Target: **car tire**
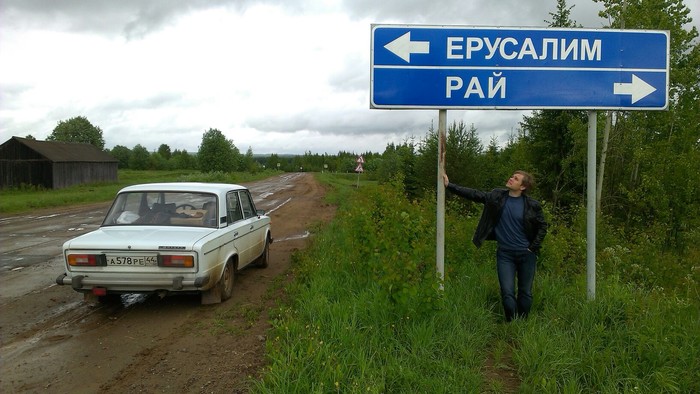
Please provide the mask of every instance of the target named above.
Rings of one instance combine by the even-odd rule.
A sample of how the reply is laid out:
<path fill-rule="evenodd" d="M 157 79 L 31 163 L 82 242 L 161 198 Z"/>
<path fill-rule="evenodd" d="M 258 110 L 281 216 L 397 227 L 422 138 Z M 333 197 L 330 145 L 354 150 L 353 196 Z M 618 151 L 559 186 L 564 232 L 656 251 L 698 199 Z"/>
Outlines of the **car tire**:
<path fill-rule="evenodd" d="M 221 301 L 225 301 L 232 297 L 235 272 L 235 268 L 233 262 L 229 261 L 225 266 L 224 271 L 219 282 L 219 288 L 221 297 Z"/>
<path fill-rule="evenodd" d="M 270 242 L 269 238 L 267 238 L 265 244 L 262 255 L 259 258 L 257 265 L 260 268 L 267 268 L 269 265 L 269 260 L 270 252 L 269 250 L 270 246 Z"/>

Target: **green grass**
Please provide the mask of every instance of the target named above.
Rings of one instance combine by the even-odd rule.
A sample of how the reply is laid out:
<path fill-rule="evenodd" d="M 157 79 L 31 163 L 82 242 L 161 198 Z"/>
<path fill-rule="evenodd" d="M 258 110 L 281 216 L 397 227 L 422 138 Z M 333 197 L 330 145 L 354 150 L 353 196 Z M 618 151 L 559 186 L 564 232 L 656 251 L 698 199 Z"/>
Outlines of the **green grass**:
<path fill-rule="evenodd" d="M 318 180 L 331 187 L 330 192 L 327 196 L 327 201 L 333 204 L 338 204 L 340 199 L 347 197 L 350 191 L 355 188 L 360 188 L 377 185 L 377 181 L 369 181 L 366 176 L 360 174 L 359 183 L 357 174 L 337 174 L 326 172 L 324 173 L 316 173 L 315 175 Z"/>
<path fill-rule="evenodd" d="M 119 190 L 125 186 L 142 183 L 161 182 L 182 182 L 187 181 L 237 183 L 243 183 L 265 178 L 278 173 L 270 170 L 255 174 L 245 173 L 203 173 L 196 171 L 146 171 L 120 170 L 118 176 L 118 182 L 81 185 L 55 190 L 42 189 L 31 186 L 4 190 L 0 190 L 0 214 L 12 214 L 25 212 L 37 209 L 103 202 L 111 201 Z"/>
<path fill-rule="evenodd" d="M 434 392 L 499 392 L 511 390 L 501 379 L 485 372 L 488 357 L 500 370 L 515 373 L 519 392 L 530 393 L 647 393 L 700 392 L 700 301 L 670 294 L 645 290 L 611 278 L 598 278 L 596 301 L 587 301 L 585 279 L 579 272 L 566 275 L 545 268 L 538 271 L 534 289 L 535 303 L 529 320 L 503 323 L 492 243 L 477 251 L 469 241 L 477 218 L 467 218 L 448 211 L 446 227 L 446 274 L 443 293 L 436 297 L 434 276 L 423 274 L 435 266 L 434 251 L 419 246 L 419 241 L 434 246 L 434 202 L 418 203 L 405 201 L 397 186 L 363 185 L 358 189 L 344 179 L 327 179 L 334 186 L 333 199 L 340 205 L 335 220 L 317 234 L 310 248 L 294 256 L 295 281 L 288 287 L 288 301 L 271 314 L 273 327 L 267 342 L 269 364 L 254 389 L 261 393 L 369 392 L 374 393 Z"/>

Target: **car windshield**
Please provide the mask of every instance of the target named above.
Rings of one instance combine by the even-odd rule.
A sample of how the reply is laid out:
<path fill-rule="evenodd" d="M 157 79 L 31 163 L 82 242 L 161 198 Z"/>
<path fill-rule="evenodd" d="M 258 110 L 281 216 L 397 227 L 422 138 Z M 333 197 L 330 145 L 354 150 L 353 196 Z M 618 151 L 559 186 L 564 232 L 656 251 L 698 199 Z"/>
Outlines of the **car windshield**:
<path fill-rule="evenodd" d="M 150 191 L 146 192 L 125 192 L 118 195 L 104 221 L 102 226 L 154 225 L 167 226 L 216 227 L 217 209 L 216 196 L 208 193 L 159 191 Z"/>

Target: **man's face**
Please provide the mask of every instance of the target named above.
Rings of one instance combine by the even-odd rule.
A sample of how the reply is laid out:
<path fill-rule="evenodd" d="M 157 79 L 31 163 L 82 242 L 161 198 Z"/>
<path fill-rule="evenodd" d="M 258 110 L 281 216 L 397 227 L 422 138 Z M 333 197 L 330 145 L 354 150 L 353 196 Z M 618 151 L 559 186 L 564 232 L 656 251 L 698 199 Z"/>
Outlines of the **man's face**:
<path fill-rule="evenodd" d="M 508 180 L 506 184 L 506 186 L 509 190 L 518 191 L 522 191 L 526 188 L 522 185 L 523 174 L 518 174 L 516 173 L 511 176 Z"/>

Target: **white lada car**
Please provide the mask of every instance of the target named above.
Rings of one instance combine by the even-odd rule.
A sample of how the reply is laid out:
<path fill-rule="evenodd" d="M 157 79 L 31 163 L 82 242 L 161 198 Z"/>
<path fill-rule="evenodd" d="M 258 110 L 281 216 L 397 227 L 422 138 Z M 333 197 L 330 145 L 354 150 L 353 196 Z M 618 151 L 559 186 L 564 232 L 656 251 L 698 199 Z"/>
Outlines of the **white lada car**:
<path fill-rule="evenodd" d="M 70 285 L 74 290 L 86 294 L 86 299 L 99 299 L 110 294 L 131 293 L 154 293 L 200 292 L 203 304 L 218 303 L 231 297 L 236 270 L 252 264 L 267 268 L 269 260 L 269 247 L 272 241 L 269 217 L 262 211 L 257 211 L 249 191 L 244 186 L 230 184 L 192 183 L 156 183 L 130 186 L 120 190 L 100 228 L 64 243 L 63 250 L 66 272 L 58 277 L 56 282 L 61 285 Z"/>

